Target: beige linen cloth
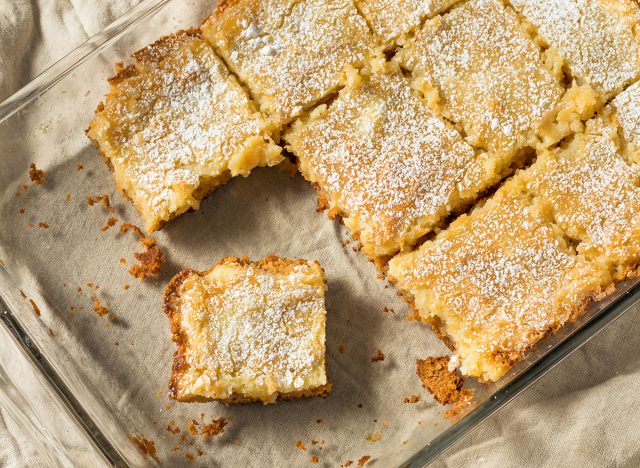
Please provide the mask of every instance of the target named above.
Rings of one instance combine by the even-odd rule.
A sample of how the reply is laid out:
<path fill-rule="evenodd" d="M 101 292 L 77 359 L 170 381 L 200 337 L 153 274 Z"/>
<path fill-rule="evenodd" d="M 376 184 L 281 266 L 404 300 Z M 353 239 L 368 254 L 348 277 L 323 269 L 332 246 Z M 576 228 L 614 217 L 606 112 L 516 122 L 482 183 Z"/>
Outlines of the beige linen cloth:
<path fill-rule="evenodd" d="M 640 317 L 637 310 L 632 310 L 535 384 L 514 401 L 475 430 L 436 462 L 434 466 L 640 466 L 640 400 L 637 395 L 640 381 Z M 140 0 L 0 0 L 0 102 L 12 94 L 51 64 L 132 7 Z M 0 466 L 46 466 L 46 462 L 35 449 L 4 409 L 0 407 Z M 38 384 L 22 362 L 10 353 L 9 346 L 3 346 L 3 362 L 15 362 L 15 371 L 22 382 L 32 386 L 43 406 L 47 407 L 46 393 L 36 391 Z"/>

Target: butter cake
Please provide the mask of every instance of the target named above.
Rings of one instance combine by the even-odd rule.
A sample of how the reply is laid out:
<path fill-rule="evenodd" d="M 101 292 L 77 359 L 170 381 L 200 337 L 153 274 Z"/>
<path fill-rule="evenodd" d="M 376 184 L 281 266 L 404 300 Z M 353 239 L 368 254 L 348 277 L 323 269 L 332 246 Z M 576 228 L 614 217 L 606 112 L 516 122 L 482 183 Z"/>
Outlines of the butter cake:
<path fill-rule="evenodd" d="M 535 164 L 527 172 L 530 190 L 550 205 L 556 222 L 569 236 L 578 242 L 577 250 L 590 260 L 608 267 L 616 280 L 624 279 L 636 268 L 640 257 L 640 164 L 628 161 L 615 126 L 607 125 L 601 118 L 589 122 L 586 132 L 575 136 L 571 142 L 564 147 L 541 154 Z"/>
<path fill-rule="evenodd" d="M 357 0 L 357 6 L 376 34 L 384 40 L 388 42 L 394 39 L 402 39 L 404 35 L 419 27 L 423 19 L 429 18 L 451 6 L 460 0 Z"/>
<path fill-rule="evenodd" d="M 485 204 L 458 218 L 445 230 L 413 252 L 401 254 L 390 260 L 388 276 L 406 296 L 420 319 L 433 325 L 440 336 L 447 336 L 459 363 L 461 373 L 487 381 L 497 380 L 536 342 L 582 312 L 589 301 L 600 294 L 601 286 L 606 283 L 608 273 L 575 252 L 559 227 L 555 224 L 547 207 L 527 191 L 524 178 L 516 176 L 497 191 Z"/>
<path fill-rule="evenodd" d="M 259 401 L 265 404 L 310 396 L 326 396 L 331 389 L 325 369 L 325 328 L 326 316 L 324 300 L 326 285 L 323 270 L 317 262 L 270 257 L 258 262 L 229 257 L 202 274 L 192 270 L 184 270 L 175 276 L 165 290 L 164 309 L 169 318 L 174 341 L 177 345 L 169 387 L 171 398 L 184 402 L 218 400 L 228 403 L 243 403 Z"/>
<path fill-rule="evenodd" d="M 573 75 L 592 86 L 600 92 L 609 97 L 621 91 L 623 87 L 640 78 L 640 10 L 633 0 L 510 0 L 511 5 L 537 28 L 539 35 L 565 59 Z"/>
<path fill-rule="evenodd" d="M 201 27 L 204 36 L 224 59 L 229 67 L 249 88 L 263 110 L 278 124 L 284 124 L 337 89 L 343 66 L 360 64 L 376 46 L 377 41 L 351 0 L 224 0 L 215 12 Z"/>
<path fill-rule="evenodd" d="M 482 189 L 497 181 L 501 170 L 492 156 L 474 150 L 453 127 L 435 115 L 411 87 L 407 79 L 390 65 L 372 62 L 372 67 L 358 73 L 351 69 L 348 75 L 348 81 L 333 103 L 317 107 L 307 118 L 297 121 L 284 136 L 290 150 L 298 159 L 299 169 L 305 178 L 317 186 L 322 204 L 330 209 L 330 217 L 339 214 L 356 239 L 360 241 L 364 253 L 376 261 L 413 244 L 455 209 L 475 198 Z"/>
<path fill-rule="evenodd" d="M 246 175 L 256 166 L 278 164 L 282 159 L 281 150 L 270 138 L 272 127 L 262 114 L 256 109 L 243 89 L 216 56 L 212 48 L 194 31 L 182 31 L 174 35 L 168 36 L 133 54 L 135 62 L 128 66 L 117 66 L 117 74 L 109 79 L 110 91 L 98 108 L 87 132 L 112 170 L 117 185 L 133 202 L 143 218 L 146 230 L 150 232 L 158 229 L 167 221 L 190 209 L 197 209 L 202 198 L 233 176 Z"/>
<path fill-rule="evenodd" d="M 553 118 L 553 111 L 563 92 L 558 79 L 545 67 L 539 49 L 520 24 L 516 13 L 498 0 L 471 0 L 427 21 L 413 40 L 404 45 L 396 56 L 401 64 L 412 72 L 414 86 L 428 97 L 434 108 L 461 127 L 472 144 L 508 158 L 527 145 L 534 146 L 534 134 L 544 120 Z"/>

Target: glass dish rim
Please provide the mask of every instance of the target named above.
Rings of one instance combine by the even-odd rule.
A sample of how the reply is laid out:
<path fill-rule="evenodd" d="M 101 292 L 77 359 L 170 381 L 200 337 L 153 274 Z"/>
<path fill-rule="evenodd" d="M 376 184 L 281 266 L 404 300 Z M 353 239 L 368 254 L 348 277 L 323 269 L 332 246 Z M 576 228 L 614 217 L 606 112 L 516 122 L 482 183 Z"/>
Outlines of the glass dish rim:
<path fill-rule="evenodd" d="M 404 462 L 402 466 L 416 467 L 428 465 L 471 431 L 541 377 L 640 301 L 640 282 L 631 286 L 612 302 L 597 312 L 569 335 L 540 357 L 490 397 L 425 445 Z M 0 124 L 42 95 L 82 64 L 128 33 L 136 25 L 155 14 L 174 0 L 142 0 L 140 3 L 47 68 L 16 92 L 0 103 Z M 15 339 L 16 343 L 29 358 L 33 368 L 44 377 L 56 396 L 64 401 L 66 408 L 78 423 L 80 428 L 92 442 L 97 452 L 115 466 L 127 466 L 126 462 L 120 457 L 118 447 L 113 447 L 105 435 L 101 433 L 99 423 L 95 421 L 83 410 L 82 405 L 67 386 L 59 384 L 62 380 L 41 352 L 37 340 L 33 339 L 20 324 L 19 316 L 0 297 L 0 306 L 4 310 L 0 314 L 0 322 Z M 0 268 L 5 269 L 0 262 Z"/>

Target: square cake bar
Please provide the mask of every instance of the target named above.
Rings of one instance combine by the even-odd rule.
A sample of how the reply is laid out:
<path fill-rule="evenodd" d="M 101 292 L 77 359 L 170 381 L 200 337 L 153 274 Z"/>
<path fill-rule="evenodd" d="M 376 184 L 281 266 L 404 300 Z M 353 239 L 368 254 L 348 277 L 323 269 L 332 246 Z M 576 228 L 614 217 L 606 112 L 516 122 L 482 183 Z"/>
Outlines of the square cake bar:
<path fill-rule="evenodd" d="M 292 260 L 272 256 L 257 262 L 232 257 L 226 258 L 209 270 L 201 273 L 191 270 L 184 270 L 175 276 L 165 290 L 164 309 L 169 318 L 174 341 L 177 345 L 170 381 L 170 398 L 184 402 L 217 400 L 227 403 L 245 403 L 257 401 L 265 404 L 311 396 L 326 396 L 332 388 L 326 373 L 325 348 L 325 331 L 326 315 L 324 299 L 326 284 L 323 270 L 316 261 Z"/>
<path fill-rule="evenodd" d="M 515 12 L 497 0 L 470 0 L 427 22 L 413 40 L 407 42 L 397 54 L 397 58 L 403 66 L 412 72 L 413 86 L 423 92 L 435 110 L 459 126 L 472 144 L 508 159 L 513 158 L 520 148 L 534 145 L 534 135 L 544 120 L 552 118 L 554 107 L 564 93 L 558 79 L 544 66 L 540 50 L 522 27 Z"/>
<path fill-rule="evenodd" d="M 516 176 L 497 191 L 485 204 L 458 218 L 445 230 L 413 252 L 395 256 L 389 263 L 388 275 L 413 307 L 417 318 L 431 324 L 435 330 L 453 349 L 462 374 L 476 377 L 483 381 L 494 381 L 506 373 L 532 345 L 582 312 L 591 299 L 600 295 L 608 273 L 575 252 L 562 231 L 554 222 L 548 207 L 529 194 L 524 178 Z"/>
<path fill-rule="evenodd" d="M 245 92 L 197 31 L 182 31 L 174 35 L 168 36 L 133 54 L 135 62 L 127 67 L 118 66 L 116 75 L 109 79 L 110 91 L 98 108 L 87 132 L 112 171 L 117 185 L 133 202 L 143 218 L 147 232 L 159 229 L 164 223 L 188 210 L 199 208 L 200 200 L 234 175 L 247 175 L 256 166 L 274 165 L 282 161 L 281 150 L 271 139 L 272 126 L 254 106 Z"/>
<path fill-rule="evenodd" d="M 360 243 L 365 254 L 377 261 L 415 243 L 421 236 L 430 231 L 448 214 L 477 197 L 479 192 L 499 179 L 501 169 L 491 155 L 474 150 L 453 127 L 435 115 L 411 87 L 400 71 L 380 60 L 371 62 L 371 67 L 359 73 L 351 69 L 348 81 L 336 100 L 327 106 L 320 106 L 303 119 L 297 121 L 284 136 L 290 150 L 298 159 L 298 167 L 305 178 L 316 186 L 320 197 L 320 206 L 328 208 L 330 217 L 341 215 L 345 224 Z"/>
<path fill-rule="evenodd" d="M 338 88 L 340 76 L 344 66 L 360 64 L 375 49 L 378 41 L 371 32 L 351 0 L 226 0 L 221 2 L 217 10 L 201 27 L 204 37 L 211 43 L 233 72 L 247 85 L 265 113 L 269 115 L 277 125 L 285 124 Z"/>
<path fill-rule="evenodd" d="M 567 63 L 573 75 L 580 80 L 588 84 L 608 98 L 620 92 L 627 85 L 640 78 L 640 7 L 632 0 L 510 0 L 511 4 L 522 16 L 536 27 L 540 36 L 550 46 L 556 49 Z"/>

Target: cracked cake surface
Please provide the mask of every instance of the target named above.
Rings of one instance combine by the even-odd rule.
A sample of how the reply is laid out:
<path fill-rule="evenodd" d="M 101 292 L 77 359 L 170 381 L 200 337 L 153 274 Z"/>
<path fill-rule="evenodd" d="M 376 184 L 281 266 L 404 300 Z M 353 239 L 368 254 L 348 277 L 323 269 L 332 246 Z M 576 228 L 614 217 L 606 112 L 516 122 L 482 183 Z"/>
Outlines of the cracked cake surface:
<path fill-rule="evenodd" d="M 412 71 L 413 85 L 429 97 L 433 107 L 462 128 L 472 144 L 511 159 L 517 150 L 530 144 L 538 128 L 552 113 L 563 92 L 558 79 L 543 64 L 540 51 L 522 27 L 516 14 L 498 0 L 470 0 L 428 21 L 416 34 L 415 39 L 407 42 L 397 54 L 400 64 Z"/>
<path fill-rule="evenodd" d="M 347 65 L 361 64 L 377 46 L 377 40 L 351 0 L 229 0 L 221 3 L 217 10 L 201 27 L 204 36 L 224 59 L 233 72 L 237 74 L 250 89 L 264 111 L 278 124 L 286 123 L 337 89 L 342 70 Z"/>
<path fill-rule="evenodd" d="M 623 87 L 640 78 L 640 13 L 633 0 L 509 0 L 513 7 L 538 29 L 538 34 L 566 60 L 573 74 L 609 97 L 621 91 Z"/>
<path fill-rule="evenodd" d="M 330 105 L 317 108 L 308 118 L 297 122 L 284 137 L 290 150 L 298 159 L 299 169 L 306 179 L 315 184 L 324 203 L 328 204 L 330 216 L 338 213 L 363 247 L 364 252 L 373 259 L 394 253 L 415 243 L 418 238 L 430 231 L 446 216 L 465 203 L 476 198 L 479 192 L 499 179 L 501 168 L 495 157 L 484 152 L 476 152 L 451 125 L 435 115 L 411 87 L 400 71 L 388 64 L 380 64 L 367 72 L 352 72 L 345 87 Z"/>
<path fill-rule="evenodd" d="M 445 230 L 413 252 L 395 256 L 389 263 L 389 276 L 399 289 L 410 296 L 420 317 L 427 322 L 435 316 L 442 321 L 445 331 L 452 341 L 463 374 L 489 381 L 497 380 L 534 344 L 551 331 L 558 328 L 581 312 L 588 301 L 600 292 L 607 274 L 575 252 L 558 226 L 554 224 L 547 206 L 528 193 L 524 179 L 517 176 L 502 187 L 485 204 L 458 218 Z"/>

